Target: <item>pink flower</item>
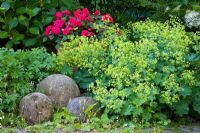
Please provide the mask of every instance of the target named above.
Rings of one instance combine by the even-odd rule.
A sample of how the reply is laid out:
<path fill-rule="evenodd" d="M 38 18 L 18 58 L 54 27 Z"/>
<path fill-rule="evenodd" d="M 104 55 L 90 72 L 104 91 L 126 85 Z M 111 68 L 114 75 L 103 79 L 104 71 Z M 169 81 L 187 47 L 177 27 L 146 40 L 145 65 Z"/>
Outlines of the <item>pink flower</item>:
<path fill-rule="evenodd" d="M 74 12 L 74 16 L 82 21 L 88 20 L 87 19 L 87 18 L 89 15 L 89 10 L 86 8 L 85 7 L 82 11 L 79 9 Z"/>
<path fill-rule="evenodd" d="M 83 30 L 81 34 L 82 36 L 89 37 L 93 35 L 95 34 L 92 32 L 87 31 L 89 30 Z"/>
<path fill-rule="evenodd" d="M 78 18 L 82 12 L 80 11 L 82 10 L 78 9 L 74 12 L 74 16 Z"/>
<path fill-rule="evenodd" d="M 47 26 L 45 30 L 45 36 L 49 36 L 50 32 L 51 32 L 52 26 Z"/>
<path fill-rule="evenodd" d="M 86 29 L 89 31 L 90 31 L 94 30 L 91 28 Z"/>
<path fill-rule="evenodd" d="M 63 31 L 63 35 L 68 35 L 69 34 L 72 29 L 73 31 L 73 28 L 71 27 L 66 27 Z"/>
<path fill-rule="evenodd" d="M 60 28 L 64 26 L 65 22 L 65 21 L 61 19 L 59 20 L 55 20 L 53 26 L 59 27 Z"/>
<path fill-rule="evenodd" d="M 68 10 L 64 10 L 62 13 L 66 15 L 71 15 L 70 11 Z"/>
<path fill-rule="evenodd" d="M 82 11 L 82 15 L 83 14 L 86 16 L 90 15 L 89 14 L 89 10 L 86 8 L 85 7 Z"/>
<path fill-rule="evenodd" d="M 88 30 L 83 30 L 81 34 L 83 36 L 88 37 L 89 34 Z"/>
<path fill-rule="evenodd" d="M 97 9 L 94 13 L 94 15 L 98 16 L 99 14 L 100 16 L 100 11 L 98 10 Z"/>
<path fill-rule="evenodd" d="M 71 17 L 69 21 L 72 26 L 74 27 L 78 27 L 82 26 L 82 24 L 81 20 L 74 17 Z"/>
<path fill-rule="evenodd" d="M 93 22 L 95 20 L 90 16 L 88 16 L 87 19 L 89 22 Z"/>
<path fill-rule="evenodd" d="M 61 19 L 62 17 L 62 12 L 56 12 L 55 17 L 56 15 L 56 19 Z"/>
<path fill-rule="evenodd" d="M 106 14 L 102 16 L 102 20 L 105 21 L 111 22 L 112 24 L 113 20 L 113 18 L 109 15 L 111 14 Z"/>
<path fill-rule="evenodd" d="M 52 29 L 52 33 L 56 35 L 60 34 L 60 28 L 58 27 L 53 26 Z"/>

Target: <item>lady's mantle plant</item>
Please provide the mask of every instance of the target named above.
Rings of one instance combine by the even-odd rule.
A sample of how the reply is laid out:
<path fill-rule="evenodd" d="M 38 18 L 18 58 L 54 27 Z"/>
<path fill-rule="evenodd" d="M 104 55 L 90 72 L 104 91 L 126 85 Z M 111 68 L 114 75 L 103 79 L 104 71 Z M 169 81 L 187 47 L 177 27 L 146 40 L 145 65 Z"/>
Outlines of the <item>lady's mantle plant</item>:
<path fill-rule="evenodd" d="M 128 41 L 124 33 L 120 37 L 115 31 L 116 27 L 110 26 L 107 30 L 100 41 L 95 37 L 89 39 L 84 37 L 77 37 L 70 42 L 64 43 L 62 48 L 58 51 L 58 63 L 62 65 L 66 64 L 70 66 L 77 66 L 82 69 L 87 69 L 91 75 L 93 75 L 96 79 L 95 83 L 90 85 L 91 89 L 97 100 L 101 102 L 102 107 L 112 116 L 116 116 L 119 118 L 128 118 L 135 121 L 141 121 L 147 124 L 155 120 L 161 124 L 167 124 L 170 117 L 174 114 L 181 116 L 188 114 L 191 103 L 187 98 L 192 99 L 193 87 L 196 83 L 194 76 L 194 72 L 189 69 L 189 63 L 186 59 L 189 51 L 188 47 L 192 40 L 187 36 L 183 26 L 176 21 L 169 21 L 163 24 L 159 22 L 153 22 L 149 20 L 144 22 L 131 23 L 128 36 L 131 41 Z"/>
<path fill-rule="evenodd" d="M 113 23 L 113 18 L 108 14 L 101 15 L 100 11 L 98 10 L 96 10 L 92 15 L 87 8 L 83 8 L 82 10 L 80 9 L 77 10 L 73 13 L 72 13 L 68 10 L 60 11 L 56 12 L 55 16 L 56 18 L 52 24 L 46 27 L 45 34 L 45 36 L 51 40 L 53 40 L 58 43 L 64 41 L 65 41 L 68 39 L 68 35 L 79 35 L 87 37 L 90 37 L 94 35 L 101 36 L 101 35 L 109 24 Z"/>

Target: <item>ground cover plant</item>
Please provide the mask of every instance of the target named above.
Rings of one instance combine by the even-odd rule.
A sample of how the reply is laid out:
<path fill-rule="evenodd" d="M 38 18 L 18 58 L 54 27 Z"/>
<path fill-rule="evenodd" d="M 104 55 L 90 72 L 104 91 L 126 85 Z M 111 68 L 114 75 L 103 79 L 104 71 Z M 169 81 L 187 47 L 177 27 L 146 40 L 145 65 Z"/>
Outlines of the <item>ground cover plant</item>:
<path fill-rule="evenodd" d="M 100 101 L 107 113 L 117 119 L 128 118 L 136 122 L 142 121 L 148 125 L 151 122 L 156 121 L 161 124 L 169 124 L 171 116 L 176 115 L 182 116 L 189 113 L 189 105 L 194 103 L 193 95 L 195 92 L 194 86 L 196 85 L 196 80 L 194 76 L 194 71 L 190 70 L 189 62 L 187 60 L 187 56 L 189 53 L 189 47 L 192 41 L 187 35 L 184 29 L 184 26 L 175 20 L 171 20 L 165 23 L 155 22 L 150 20 L 131 24 L 126 37 L 126 35 L 119 35 L 116 31 L 116 27 L 109 27 L 102 40 L 98 40 L 98 38 L 91 38 L 79 37 L 73 38 L 73 41 L 64 43 L 62 48 L 58 51 L 58 63 L 63 65 L 66 64 L 72 67 L 78 67 L 81 69 L 87 69 L 91 75 L 95 77 L 96 81 L 90 85 L 91 91 L 94 95 L 96 99 Z"/>
<path fill-rule="evenodd" d="M 16 115 L 18 115 L 18 108 L 19 102 L 23 96 L 24 96 L 30 92 L 34 92 L 36 84 L 45 77 L 54 72 L 55 72 L 56 65 L 55 63 L 55 59 L 51 54 L 47 53 L 45 49 L 33 49 L 30 51 L 22 51 L 20 50 L 15 52 L 15 51 L 11 49 L 1 48 L 0 51 L 0 58 L 1 62 L 0 67 L 0 114 L 1 120 L 0 118 L 1 125 L 8 126 L 12 126 L 18 123 L 12 122 L 12 118 L 13 120 Z"/>

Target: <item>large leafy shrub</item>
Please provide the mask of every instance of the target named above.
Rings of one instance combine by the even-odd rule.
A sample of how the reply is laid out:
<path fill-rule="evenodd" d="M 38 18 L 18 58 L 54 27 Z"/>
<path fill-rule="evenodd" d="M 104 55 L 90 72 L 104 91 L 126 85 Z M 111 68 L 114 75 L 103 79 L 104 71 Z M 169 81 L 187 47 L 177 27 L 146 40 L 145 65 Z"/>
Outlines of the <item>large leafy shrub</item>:
<path fill-rule="evenodd" d="M 139 22 L 131 24 L 126 36 L 124 31 L 121 36 L 116 32 L 116 28 L 112 27 L 108 28 L 107 31 L 102 40 L 98 40 L 97 38 L 89 38 L 79 37 L 75 38 L 69 42 L 64 43 L 64 47 L 58 51 L 58 63 L 62 65 L 66 64 L 73 67 L 78 67 L 81 69 L 87 69 L 91 75 L 95 77 L 96 81 L 90 87 L 96 99 L 100 101 L 102 106 L 110 114 L 125 118 L 130 118 L 133 120 L 141 120 L 144 122 L 148 122 L 152 120 L 163 122 L 173 114 L 176 114 L 181 116 L 188 113 L 189 109 L 188 105 L 189 105 L 194 86 L 196 82 L 192 70 L 189 70 L 189 63 L 186 59 L 189 52 L 188 47 L 192 40 L 187 36 L 183 26 L 179 22 L 172 20 L 165 23 L 155 22 L 149 20 L 145 22 Z"/>
<path fill-rule="evenodd" d="M 34 0 L 23 1 L 19 0 L 1 0 L 0 5 L 0 39 L 2 46 L 6 45 L 8 47 L 22 48 L 29 47 L 34 47 L 43 46 L 44 28 L 47 25 L 51 23 L 54 18 L 54 15 L 57 9 L 67 9 L 72 10 L 77 8 L 81 6 L 76 2 L 72 0 L 40 0 L 42 1 Z"/>
<path fill-rule="evenodd" d="M 0 68 L 0 112 L 7 113 L 11 113 L 17 111 L 17 107 L 19 102 L 22 97 L 30 92 L 34 91 L 35 86 L 37 82 L 41 80 L 50 74 L 54 72 L 56 64 L 55 63 L 55 58 L 51 55 L 46 52 L 46 50 L 42 49 L 34 49 L 30 51 L 19 51 L 15 52 L 11 50 L 3 48 L 1 49 L 0 50 L 0 61 L 1 59 Z"/>

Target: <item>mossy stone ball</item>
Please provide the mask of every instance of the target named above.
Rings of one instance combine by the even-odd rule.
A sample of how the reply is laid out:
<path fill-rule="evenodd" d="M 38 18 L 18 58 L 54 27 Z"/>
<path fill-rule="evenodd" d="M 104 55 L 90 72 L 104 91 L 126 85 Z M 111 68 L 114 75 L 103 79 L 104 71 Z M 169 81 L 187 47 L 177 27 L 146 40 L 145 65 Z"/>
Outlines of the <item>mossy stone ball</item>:
<path fill-rule="evenodd" d="M 80 91 L 77 85 L 73 79 L 65 75 L 59 74 L 54 74 L 52 75 L 51 75 L 42 80 L 37 86 L 37 91 L 43 93 L 49 97 L 52 101 L 55 107 L 63 107 L 67 105 L 69 101 L 70 100 L 80 95 Z"/>
<path fill-rule="evenodd" d="M 29 124 L 35 124 L 44 122 L 49 120 L 51 117 L 53 113 L 53 105 L 51 100 L 45 95 L 41 93 L 36 92 L 27 95 L 21 99 L 19 107 L 19 110 L 21 114 Z"/>
<path fill-rule="evenodd" d="M 86 112 L 87 108 L 90 113 L 90 114 L 94 115 L 94 116 L 99 114 L 99 111 L 100 105 L 96 100 L 91 97 L 81 96 L 83 97 L 78 97 L 73 99 L 68 103 L 67 107 L 70 111 L 73 114 L 77 117 L 83 122 L 86 122 L 89 118 L 87 113 Z"/>

